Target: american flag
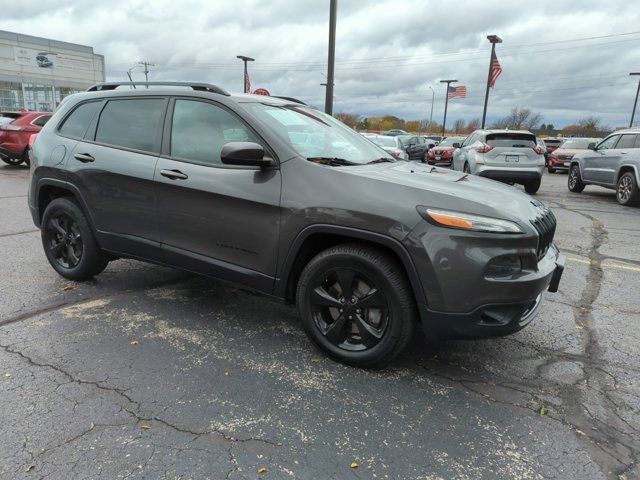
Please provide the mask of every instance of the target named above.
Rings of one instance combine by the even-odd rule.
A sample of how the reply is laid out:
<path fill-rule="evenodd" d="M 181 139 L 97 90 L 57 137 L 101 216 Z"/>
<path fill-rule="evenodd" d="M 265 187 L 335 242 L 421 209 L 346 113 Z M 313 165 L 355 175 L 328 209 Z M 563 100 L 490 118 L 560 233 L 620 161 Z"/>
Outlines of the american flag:
<path fill-rule="evenodd" d="M 448 88 L 448 99 L 451 99 L 457 97 L 465 98 L 466 96 L 466 86 L 458 86 L 454 87 L 450 86 Z"/>
<path fill-rule="evenodd" d="M 251 93 L 251 86 L 250 79 L 248 73 L 245 73 L 245 79 L 244 77 L 245 85 L 245 89 L 246 93 Z"/>
<path fill-rule="evenodd" d="M 493 88 L 497 79 L 500 75 L 502 73 L 502 69 L 500 64 L 494 51 L 492 51 L 491 64 L 491 69 L 489 79 L 489 86 Z"/>

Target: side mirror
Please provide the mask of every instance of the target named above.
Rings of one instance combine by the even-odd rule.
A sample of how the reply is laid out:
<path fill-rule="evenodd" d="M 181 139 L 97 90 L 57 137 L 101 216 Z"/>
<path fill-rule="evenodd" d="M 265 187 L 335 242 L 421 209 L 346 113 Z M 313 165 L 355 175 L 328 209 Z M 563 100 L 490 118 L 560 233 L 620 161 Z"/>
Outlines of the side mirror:
<path fill-rule="evenodd" d="M 460 148 L 461 146 L 462 145 L 458 142 L 454 142 L 452 146 L 455 148 Z"/>
<path fill-rule="evenodd" d="M 221 154 L 221 159 L 222 163 L 227 165 L 248 166 L 266 167 L 274 165 L 273 159 L 268 158 L 264 158 L 264 148 L 259 144 L 251 142 L 229 142 L 222 147 Z"/>
<path fill-rule="evenodd" d="M 434 143 L 430 143 L 428 146 L 429 149 L 434 148 L 436 145 Z"/>
<path fill-rule="evenodd" d="M 589 142 L 588 149 L 590 150 L 594 150 L 595 152 L 596 148 L 596 144 L 595 142 L 591 142 L 590 144 Z"/>

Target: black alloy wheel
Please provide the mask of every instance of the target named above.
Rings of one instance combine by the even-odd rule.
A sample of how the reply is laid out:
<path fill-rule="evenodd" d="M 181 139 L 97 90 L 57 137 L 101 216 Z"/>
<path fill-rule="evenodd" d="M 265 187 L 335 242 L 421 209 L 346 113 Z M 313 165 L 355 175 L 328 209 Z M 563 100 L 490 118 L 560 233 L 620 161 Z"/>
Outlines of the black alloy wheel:
<path fill-rule="evenodd" d="M 568 182 L 568 189 L 572 192 L 579 193 L 583 191 L 585 187 L 584 183 L 582 181 L 579 166 L 575 163 L 570 169 L 569 173 Z"/>
<path fill-rule="evenodd" d="M 320 333 L 332 344 L 341 349 L 349 351 L 359 351 L 371 348 L 378 344 L 383 336 L 388 325 L 388 303 L 384 293 L 377 288 L 373 281 L 362 272 L 346 268 L 338 268 L 328 271 L 320 277 L 313 288 L 310 300 L 313 320 Z"/>
<path fill-rule="evenodd" d="M 417 318 L 417 308 L 412 289 L 401 264 L 388 253 L 373 246 L 362 244 L 346 244 L 335 246 L 321 252 L 309 261 L 302 272 L 298 284 L 296 297 L 301 323 L 311 340 L 328 355 L 346 364 L 363 367 L 378 367 L 387 363 L 405 348 L 411 337 Z"/>
<path fill-rule="evenodd" d="M 71 216 L 65 213 L 60 213 L 54 217 L 50 218 L 44 227 L 45 244 L 48 246 L 51 258 L 61 266 L 67 269 L 73 269 L 80 263 L 83 252 L 83 243 L 81 234 L 78 226 Z"/>

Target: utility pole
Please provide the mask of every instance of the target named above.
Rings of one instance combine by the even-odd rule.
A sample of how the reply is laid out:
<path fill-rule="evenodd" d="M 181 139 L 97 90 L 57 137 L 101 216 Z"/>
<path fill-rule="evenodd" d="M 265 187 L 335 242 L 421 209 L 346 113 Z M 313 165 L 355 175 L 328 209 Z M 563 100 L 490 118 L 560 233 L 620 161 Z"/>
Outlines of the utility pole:
<path fill-rule="evenodd" d="M 636 93 L 631 119 L 629 127 L 633 127 L 634 118 L 638 100 L 638 97 L 640 93 L 640 79 L 639 77 L 638 87 Z M 631 71 L 630 76 L 640 76 L 640 72 L 632 72 Z"/>
<path fill-rule="evenodd" d="M 435 96 L 435 90 L 430 86 L 427 87 L 432 91 L 431 113 L 430 111 L 429 129 L 430 128 L 433 122 L 433 111 Z M 426 132 L 429 133 L 431 132 Z"/>
<path fill-rule="evenodd" d="M 483 112 L 481 128 L 484 129 L 485 125 L 487 109 L 489 92 L 490 84 L 492 73 L 493 60 L 495 53 L 495 47 L 496 43 L 502 43 L 502 39 L 496 35 L 490 35 L 486 37 L 492 44 L 487 81 L 485 96 Z"/>
<path fill-rule="evenodd" d="M 325 106 L 325 113 L 332 115 L 333 109 L 334 70 L 335 58 L 335 41 L 336 29 L 337 7 L 337 0 L 330 0 L 329 36 L 328 49 L 328 63 L 326 87 Z"/>
<path fill-rule="evenodd" d="M 243 92 L 245 93 L 249 93 L 251 92 L 247 92 L 247 86 L 248 72 L 247 63 L 250 61 L 255 61 L 255 59 L 247 56 L 239 55 L 238 54 L 237 58 L 243 61 L 244 65 L 243 86 Z"/>
<path fill-rule="evenodd" d="M 152 63 L 145 61 L 139 61 L 138 64 L 144 66 L 144 69 L 145 81 L 148 82 L 148 75 L 149 71 L 148 67 L 150 67 L 157 66 L 153 63 Z"/>
<path fill-rule="evenodd" d="M 442 137 L 445 137 L 446 125 L 447 109 L 448 105 L 449 89 L 451 83 L 457 83 L 457 80 L 440 80 L 440 83 L 446 83 L 445 102 L 444 117 L 443 122 L 442 133 Z"/>

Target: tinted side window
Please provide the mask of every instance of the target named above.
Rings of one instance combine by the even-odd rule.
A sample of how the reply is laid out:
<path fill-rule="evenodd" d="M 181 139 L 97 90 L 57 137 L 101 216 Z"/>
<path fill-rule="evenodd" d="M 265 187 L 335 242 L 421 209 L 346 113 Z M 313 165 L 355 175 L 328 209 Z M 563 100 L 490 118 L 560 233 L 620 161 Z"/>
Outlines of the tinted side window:
<path fill-rule="evenodd" d="M 604 140 L 599 144 L 597 148 L 600 150 L 605 149 L 609 149 L 613 148 L 619 137 L 619 135 L 612 135 Z"/>
<path fill-rule="evenodd" d="M 621 149 L 634 148 L 635 141 L 636 139 L 636 135 L 632 134 L 623 134 L 617 144 L 615 148 L 617 149 Z"/>
<path fill-rule="evenodd" d="M 157 152 L 156 146 L 164 111 L 165 99 L 124 99 L 108 101 L 101 114 L 98 123 L 95 140 L 101 143 L 122 147 L 151 152 Z"/>
<path fill-rule="evenodd" d="M 44 126 L 48 121 L 51 117 L 50 115 L 44 115 L 39 117 L 32 122 L 33 125 L 38 126 Z"/>
<path fill-rule="evenodd" d="M 634 146 L 634 148 L 640 148 L 640 135 L 637 135 L 636 138 Z"/>
<path fill-rule="evenodd" d="M 98 110 L 101 104 L 101 101 L 94 101 L 81 104 L 68 116 L 58 131 L 63 135 L 78 138 L 82 138 L 85 134 L 88 127 Z"/>
<path fill-rule="evenodd" d="M 209 103 L 199 101 L 183 100 L 177 99 L 175 103 L 172 122 L 170 155 L 173 157 L 205 163 L 222 164 L 220 154 L 223 146 L 230 142 L 260 142 L 256 135 L 236 116 L 224 109 Z"/>

